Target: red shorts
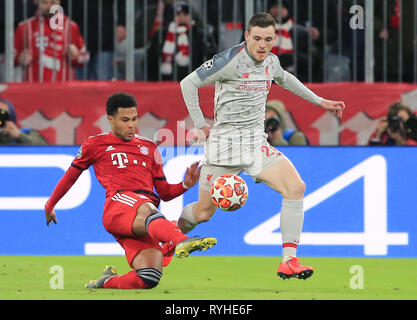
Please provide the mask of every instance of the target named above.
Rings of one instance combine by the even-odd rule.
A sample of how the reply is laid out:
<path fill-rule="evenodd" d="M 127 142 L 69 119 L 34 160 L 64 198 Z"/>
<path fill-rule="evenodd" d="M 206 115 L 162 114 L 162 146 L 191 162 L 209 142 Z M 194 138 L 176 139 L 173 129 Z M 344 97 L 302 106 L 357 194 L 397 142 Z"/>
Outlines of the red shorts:
<path fill-rule="evenodd" d="M 125 251 L 126 258 L 130 266 L 132 267 L 132 262 L 135 256 L 141 251 L 148 248 L 155 248 L 161 250 L 159 243 L 152 239 L 149 235 L 137 236 L 134 234 L 132 228 L 133 222 L 137 214 L 137 209 L 144 203 L 149 202 L 154 203 L 150 199 L 140 194 L 127 191 L 122 193 L 117 193 L 112 196 L 107 198 L 104 207 L 102 220 L 105 228 L 108 232 L 112 234 Z"/>

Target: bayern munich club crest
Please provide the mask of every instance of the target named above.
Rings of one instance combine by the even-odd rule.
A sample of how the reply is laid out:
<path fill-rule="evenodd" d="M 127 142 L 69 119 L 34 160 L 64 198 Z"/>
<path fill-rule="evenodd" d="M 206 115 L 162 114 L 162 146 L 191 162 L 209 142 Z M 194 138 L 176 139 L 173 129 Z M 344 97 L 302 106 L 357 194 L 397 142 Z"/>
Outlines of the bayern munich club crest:
<path fill-rule="evenodd" d="M 148 147 L 144 146 L 142 146 L 138 145 L 139 149 L 142 154 L 147 155 L 149 154 L 149 150 Z"/>

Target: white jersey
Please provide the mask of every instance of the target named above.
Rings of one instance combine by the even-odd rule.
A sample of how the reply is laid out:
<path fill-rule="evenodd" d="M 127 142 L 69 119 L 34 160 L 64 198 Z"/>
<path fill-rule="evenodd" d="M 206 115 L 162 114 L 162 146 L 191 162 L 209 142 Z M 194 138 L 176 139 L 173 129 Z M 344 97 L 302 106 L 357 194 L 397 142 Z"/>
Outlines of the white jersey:
<path fill-rule="evenodd" d="M 206 124 L 198 101 L 198 88 L 210 84 L 215 84 L 214 109 L 214 123 L 206 147 L 206 157 L 211 164 L 224 165 L 238 165 L 242 163 L 242 154 L 259 145 L 264 137 L 265 104 L 273 81 L 292 92 L 317 105 L 323 100 L 307 88 L 296 78 L 281 67 L 278 57 L 271 52 L 263 62 L 256 62 L 250 55 L 247 48 L 246 41 L 222 52 L 206 62 L 181 81 L 182 92 L 187 108 L 196 128 L 202 128 Z M 217 150 L 211 153 L 211 157 L 207 155 L 207 145 Z M 223 154 L 227 151 L 228 155 L 219 157 L 217 153 Z"/>

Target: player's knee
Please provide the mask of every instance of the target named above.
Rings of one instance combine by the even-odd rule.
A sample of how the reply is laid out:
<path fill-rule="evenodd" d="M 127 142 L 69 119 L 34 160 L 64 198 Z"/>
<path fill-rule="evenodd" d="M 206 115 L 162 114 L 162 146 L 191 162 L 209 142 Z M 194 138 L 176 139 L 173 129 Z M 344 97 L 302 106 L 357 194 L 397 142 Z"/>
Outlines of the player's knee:
<path fill-rule="evenodd" d="M 156 287 L 159 283 L 160 280 L 162 276 L 162 274 L 159 270 L 152 268 L 142 268 L 136 270 L 136 273 L 143 283 L 141 287 L 143 289 L 150 289 Z"/>
<path fill-rule="evenodd" d="M 287 193 L 287 197 L 292 198 L 302 198 L 304 195 L 304 191 L 305 193 L 306 186 L 303 180 L 300 179 L 291 183 L 288 187 Z"/>

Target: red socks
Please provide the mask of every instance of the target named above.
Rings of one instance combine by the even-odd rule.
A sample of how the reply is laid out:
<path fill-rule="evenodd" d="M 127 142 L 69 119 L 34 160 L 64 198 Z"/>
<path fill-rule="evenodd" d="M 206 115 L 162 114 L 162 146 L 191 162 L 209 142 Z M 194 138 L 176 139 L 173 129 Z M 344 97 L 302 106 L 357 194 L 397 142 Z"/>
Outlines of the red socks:
<path fill-rule="evenodd" d="M 104 288 L 121 289 L 149 289 L 154 287 L 158 284 L 162 274 L 160 271 L 152 268 L 144 268 L 137 270 L 132 270 L 126 274 L 113 276 L 104 283 Z M 189 237 L 182 233 L 180 228 L 173 223 L 165 219 L 165 218 L 161 213 L 157 212 L 147 217 L 145 221 L 145 224 L 148 234 L 156 241 L 168 243 L 175 245 Z"/>
<path fill-rule="evenodd" d="M 148 233 L 154 240 L 162 242 L 167 242 L 167 243 L 171 242 L 175 245 L 189 237 L 182 233 L 180 228 L 169 221 L 165 219 L 165 218 L 161 213 L 157 212 L 157 213 L 152 214 L 146 218 L 145 223 L 146 228 Z"/>
<path fill-rule="evenodd" d="M 152 268 L 141 268 L 143 269 L 133 270 L 123 275 L 117 276 L 119 275 L 114 276 L 107 280 L 104 284 L 104 288 L 111 289 L 150 289 L 158 285 L 160 280 L 162 276 L 162 272 L 156 269 Z"/>
<path fill-rule="evenodd" d="M 131 270 L 131 271 L 125 274 L 118 276 L 119 275 L 114 276 L 108 280 L 104 283 L 104 288 L 113 289 L 148 289 L 150 286 L 147 284 L 137 275 L 136 270 Z"/>

